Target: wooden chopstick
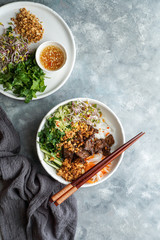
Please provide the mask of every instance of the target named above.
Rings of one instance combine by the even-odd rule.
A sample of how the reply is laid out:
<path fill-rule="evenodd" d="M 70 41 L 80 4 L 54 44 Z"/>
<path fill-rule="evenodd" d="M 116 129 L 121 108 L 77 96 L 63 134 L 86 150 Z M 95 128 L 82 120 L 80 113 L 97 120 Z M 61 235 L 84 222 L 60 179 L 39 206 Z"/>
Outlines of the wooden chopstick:
<path fill-rule="evenodd" d="M 88 171 L 79 178 L 70 184 L 69 185 L 70 190 L 63 194 L 57 199 L 56 198 L 55 202 L 54 202 L 56 206 L 60 204 L 70 196 L 76 191 L 85 183 L 99 171 L 105 167 L 108 164 L 116 158 L 129 147 L 145 133 L 141 133 L 137 135 L 132 139 L 125 144 L 123 145 L 107 157 L 105 158 Z M 59 193 L 60 194 L 61 190 Z"/>
<path fill-rule="evenodd" d="M 83 179 L 87 177 L 89 175 L 94 172 L 98 165 L 100 167 L 101 165 L 105 165 L 104 167 L 108 164 L 109 164 L 109 159 L 111 159 L 111 162 L 115 154 L 118 154 L 120 151 L 120 154 L 118 156 L 123 152 L 121 152 L 121 149 L 126 147 L 126 149 L 124 151 L 130 146 L 140 137 L 145 133 L 140 132 L 142 133 L 137 134 L 134 138 L 131 139 L 127 142 L 121 146 L 116 150 L 113 152 L 108 156 L 104 158 L 98 163 L 93 167 L 90 169 L 77 179 L 73 181 L 72 180 L 72 185 L 75 186 L 77 186 L 82 180 Z M 98 172 L 99 171 L 97 171 L 94 175 Z M 113 160 L 117 157 L 117 156 L 116 156 Z M 106 163 L 107 160 L 107 164 Z"/>
<path fill-rule="evenodd" d="M 61 190 L 57 193 L 51 197 L 50 202 L 54 202 L 54 203 L 56 206 L 60 204 L 70 196 L 76 191 L 85 183 L 108 164 L 111 162 L 121 154 L 128 148 L 136 141 L 142 136 L 146 133 L 141 132 L 120 147 L 102 160 L 93 167 L 90 169 L 77 179 L 75 180 L 71 183 L 66 186 Z"/>

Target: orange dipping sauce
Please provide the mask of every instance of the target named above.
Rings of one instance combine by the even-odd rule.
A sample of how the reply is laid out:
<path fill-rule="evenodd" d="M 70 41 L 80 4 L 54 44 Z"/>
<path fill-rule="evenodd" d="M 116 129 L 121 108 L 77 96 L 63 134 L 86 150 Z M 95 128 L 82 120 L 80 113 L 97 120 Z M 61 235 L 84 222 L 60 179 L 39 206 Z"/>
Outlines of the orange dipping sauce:
<path fill-rule="evenodd" d="M 65 53 L 60 48 L 56 46 L 51 45 L 46 47 L 45 47 L 40 54 L 40 62 L 45 69 L 48 70 L 56 70 L 60 69 L 63 65 L 65 61 Z"/>

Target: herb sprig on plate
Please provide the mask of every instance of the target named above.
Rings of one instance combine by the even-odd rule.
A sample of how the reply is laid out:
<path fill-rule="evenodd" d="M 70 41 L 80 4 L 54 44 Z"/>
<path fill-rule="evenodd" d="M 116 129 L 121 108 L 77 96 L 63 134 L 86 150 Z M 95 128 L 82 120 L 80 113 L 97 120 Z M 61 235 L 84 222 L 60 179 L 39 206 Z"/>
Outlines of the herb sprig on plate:
<path fill-rule="evenodd" d="M 61 155 L 61 151 L 57 151 L 57 146 L 56 146 L 61 140 L 61 139 L 65 134 L 65 132 L 61 131 L 57 128 L 56 127 L 56 123 L 55 125 L 57 118 L 54 116 L 51 117 L 47 119 L 45 124 L 44 129 L 40 130 L 42 131 L 38 133 L 39 141 L 40 147 L 41 145 L 41 150 L 44 154 L 44 161 L 51 166 L 57 169 L 62 166 Z M 60 158 L 57 157 L 57 153 L 59 152 L 60 156 Z"/>
<path fill-rule="evenodd" d="M 46 87 L 44 83 L 45 74 L 43 71 L 37 64 L 34 57 L 34 54 L 30 55 L 29 55 L 27 60 L 14 65 L 14 64 L 10 63 L 8 64 L 7 69 L 4 73 L 0 72 L 0 84 L 2 84 L 5 91 L 11 90 L 16 96 L 21 97 L 25 97 L 25 102 L 28 103 L 32 98 L 36 98 L 36 94 L 39 90 L 39 92 L 43 92 L 44 91 Z"/>

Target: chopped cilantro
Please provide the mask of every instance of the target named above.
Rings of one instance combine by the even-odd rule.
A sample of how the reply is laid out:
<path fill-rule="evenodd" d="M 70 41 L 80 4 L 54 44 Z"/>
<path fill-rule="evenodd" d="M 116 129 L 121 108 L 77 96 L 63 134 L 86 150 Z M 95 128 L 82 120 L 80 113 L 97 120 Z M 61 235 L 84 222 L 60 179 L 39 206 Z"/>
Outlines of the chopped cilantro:
<path fill-rule="evenodd" d="M 54 153 L 57 152 L 56 144 L 60 142 L 61 138 L 65 135 L 65 132 L 60 131 L 59 129 L 55 128 L 55 117 L 50 117 L 52 118 L 48 118 L 46 122 L 43 130 L 40 130 L 42 131 L 38 133 L 40 146 L 44 149 L 50 153 Z"/>
<path fill-rule="evenodd" d="M 46 87 L 44 83 L 44 80 L 45 74 L 42 69 L 38 66 L 35 60 L 34 54 L 30 55 L 29 55 L 26 61 L 18 63 L 19 64 L 14 65 L 11 63 L 8 64 L 7 69 L 4 73 L 0 72 L 0 84 L 2 84 L 5 91 L 11 90 L 13 93 L 19 97 L 25 97 L 25 102 L 28 103 L 32 98 L 36 98 L 36 93 L 38 92 L 42 92 L 44 91 Z"/>

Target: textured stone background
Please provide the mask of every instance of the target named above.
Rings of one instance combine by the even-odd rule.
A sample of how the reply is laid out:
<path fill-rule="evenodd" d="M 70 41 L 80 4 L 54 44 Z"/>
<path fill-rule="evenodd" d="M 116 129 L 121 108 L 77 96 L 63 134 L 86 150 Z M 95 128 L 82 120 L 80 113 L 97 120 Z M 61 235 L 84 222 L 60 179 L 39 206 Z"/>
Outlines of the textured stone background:
<path fill-rule="evenodd" d="M 37 166 L 39 170 L 43 172 L 36 155 L 35 144 L 36 131 L 43 116 L 54 106 L 64 100 L 75 97 L 90 97 L 101 101 L 108 105 L 119 117 L 123 125 L 127 140 L 140 131 L 146 131 L 146 135 L 125 153 L 122 163 L 116 173 L 107 181 L 98 186 L 87 189 L 81 189 L 75 194 L 77 198 L 79 215 L 76 240 L 136 240 L 158 240 L 160 235 L 160 161 L 159 157 L 160 141 L 160 96 L 159 92 L 160 86 L 160 1 L 152 0 L 100 0 L 80 0 L 76 1 L 70 0 L 63 0 L 55 1 L 44 0 L 37 1 L 50 7 L 63 17 L 71 29 L 75 38 L 77 53 L 75 67 L 68 81 L 59 91 L 44 99 L 26 104 L 21 101 L 14 100 L 0 94 L 0 104 L 5 110 L 20 134 L 22 145 L 21 153 L 30 158 L 31 162 Z M 9 1 L 0 0 L 1 5 Z"/>

